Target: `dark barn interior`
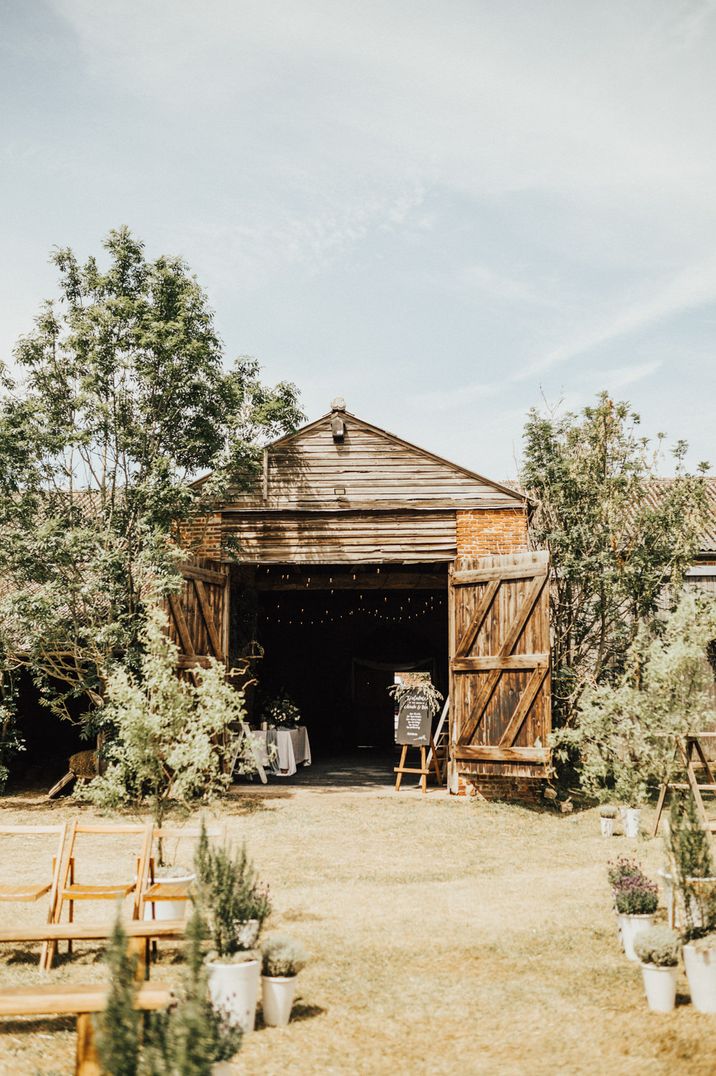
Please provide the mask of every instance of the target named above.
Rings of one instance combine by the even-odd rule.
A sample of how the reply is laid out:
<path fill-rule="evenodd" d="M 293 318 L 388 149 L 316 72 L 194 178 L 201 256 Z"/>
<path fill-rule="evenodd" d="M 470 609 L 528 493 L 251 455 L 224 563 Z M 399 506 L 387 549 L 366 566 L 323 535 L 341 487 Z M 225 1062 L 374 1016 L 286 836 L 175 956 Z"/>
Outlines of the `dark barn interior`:
<path fill-rule="evenodd" d="M 269 697 L 285 691 L 299 706 L 308 729 L 316 759 L 368 747 L 385 750 L 393 745 L 393 703 L 387 691 L 397 671 L 426 670 L 443 694 L 448 693 L 447 571 L 445 565 L 424 567 L 364 566 L 354 572 L 344 566 L 257 568 L 255 583 L 255 636 L 266 654 L 255 666 L 262 696 Z"/>

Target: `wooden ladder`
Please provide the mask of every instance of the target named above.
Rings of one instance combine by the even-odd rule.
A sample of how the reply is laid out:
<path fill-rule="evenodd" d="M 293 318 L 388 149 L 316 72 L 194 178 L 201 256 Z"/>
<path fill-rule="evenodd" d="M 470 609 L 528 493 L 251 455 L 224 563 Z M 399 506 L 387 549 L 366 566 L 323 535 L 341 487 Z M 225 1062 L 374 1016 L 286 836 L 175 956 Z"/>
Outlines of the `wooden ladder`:
<path fill-rule="evenodd" d="M 449 712 L 449 695 L 445 701 L 443 709 L 436 728 L 433 740 L 435 747 L 435 754 L 440 766 L 441 772 L 447 780 L 447 765 L 449 758 L 449 726 L 447 721 L 447 717 Z M 429 770 L 432 761 L 433 753 L 432 745 L 427 755 L 426 766 Z"/>

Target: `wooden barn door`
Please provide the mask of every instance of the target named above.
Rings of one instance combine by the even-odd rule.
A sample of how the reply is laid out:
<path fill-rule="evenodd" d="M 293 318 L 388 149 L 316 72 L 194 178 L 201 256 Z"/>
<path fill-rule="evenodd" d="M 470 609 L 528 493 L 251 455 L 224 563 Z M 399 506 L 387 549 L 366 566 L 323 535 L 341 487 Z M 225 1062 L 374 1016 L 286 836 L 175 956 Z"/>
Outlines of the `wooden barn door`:
<path fill-rule="evenodd" d="M 168 598 L 169 632 L 180 651 L 179 669 L 186 670 L 207 665 L 207 657 L 213 657 L 226 665 L 228 646 L 229 574 L 227 565 L 208 561 L 180 565 L 183 578 L 182 591 Z"/>
<path fill-rule="evenodd" d="M 511 777 L 546 777 L 548 770 L 547 736 L 551 730 L 548 554 L 544 552 L 457 559 L 450 573 L 450 599 L 451 759 L 459 774 Z"/>

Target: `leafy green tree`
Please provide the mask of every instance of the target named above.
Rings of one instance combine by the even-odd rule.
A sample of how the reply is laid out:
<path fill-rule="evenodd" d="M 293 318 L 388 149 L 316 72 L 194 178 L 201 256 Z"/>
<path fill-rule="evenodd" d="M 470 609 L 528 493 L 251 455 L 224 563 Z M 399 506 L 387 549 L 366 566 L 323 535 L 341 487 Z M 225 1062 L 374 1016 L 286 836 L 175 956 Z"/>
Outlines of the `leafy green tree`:
<path fill-rule="evenodd" d="M 532 545 L 549 550 L 551 561 L 551 606 L 554 714 L 556 725 L 572 725 L 585 688 L 613 679 L 623 671 L 626 652 L 641 623 L 653 620 L 671 591 L 672 601 L 698 548 L 706 502 L 703 474 L 689 475 L 684 468 L 686 445 L 680 441 L 673 451 L 676 476 L 667 481 L 656 478 L 662 454 L 662 435 L 655 446 L 638 434 L 639 419 L 626 402 L 615 402 L 603 392 L 594 406 L 587 407 L 579 414 L 542 414 L 532 409 L 525 427 L 525 448 L 521 482 L 533 505 L 530 523 Z"/>
<path fill-rule="evenodd" d="M 260 443 L 293 429 L 302 418 L 294 385 L 283 382 L 270 389 L 261 383 L 257 362 L 243 357 L 225 370 L 222 347 L 205 293 L 182 260 L 163 256 L 148 262 L 142 243 L 123 227 L 110 233 L 104 243 L 108 264 L 103 269 L 93 256 L 82 265 L 70 249 L 57 250 L 51 258 L 59 273 L 59 298 L 44 305 L 31 332 L 19 340 L 14 354 L 20 374 L 16 383 L 0 370 L 0 669 L 7 683 L 19 669 L 29 669 L 52 708 L 69 717 L 75 698 L 101 704 L 108 667 L 116 657 L 136 665 L 144 608 L 177 584 L 176 561 L 182 555 L 175 540 L 181 523 L 205 512 L 207 498 L 216 496 L 225 484 L 242 486 L 259 468 Z M 208 469 L 214 472 L 211 482 L 195 484 L 193 480 Z"/>
<path fill-rule="evenodd" d="M 713 672 L 707 659 L 707 644 L 716 637 L 716 602 L 713 598 L 684 591 L 675 610 L 659 624 L 642 624 L 628 652 L 625 671 L 614 681 L 591 686 L 584 691 L 574 723 L 556 730 L 551 739 L 558 763 L 576 755 L 579 760 L 579 779 L 584 792 L 601 800 L 615 798 L 631 806 L 640 806 L 673 769 L 674 736 L 716 726 L 716 699 Z"/>

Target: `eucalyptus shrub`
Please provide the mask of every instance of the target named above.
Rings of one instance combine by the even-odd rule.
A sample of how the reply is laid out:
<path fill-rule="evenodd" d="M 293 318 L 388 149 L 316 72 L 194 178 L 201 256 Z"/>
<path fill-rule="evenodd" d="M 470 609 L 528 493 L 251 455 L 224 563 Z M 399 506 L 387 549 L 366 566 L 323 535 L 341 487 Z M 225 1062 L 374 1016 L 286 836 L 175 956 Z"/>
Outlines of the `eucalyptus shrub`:
<path fill-rule="evenodd" d="M 102 807 L 140 806 L 150 803 L 156 824 L 160 826 L 171 804 L 187 809 L 198 801 L 206 802 L 225 792 L 232 778 L 226 762 L 234 762 L 245 773 L 255 768 L 245 721 L 244 694 L 227 683 L 224 667 L 211 658 L 195 684 L 177 677 L 178 651 L 166 632 L 166 616 L 156 607 L 149 614 L 143 638 L 145 647 L 138 674 L 118 664 L 107 681 L 107 704 L 102 708 L 100 727 L 108 738 L 103 753 L 104 772 L 78 789 L 78 796 Z"/>

